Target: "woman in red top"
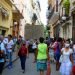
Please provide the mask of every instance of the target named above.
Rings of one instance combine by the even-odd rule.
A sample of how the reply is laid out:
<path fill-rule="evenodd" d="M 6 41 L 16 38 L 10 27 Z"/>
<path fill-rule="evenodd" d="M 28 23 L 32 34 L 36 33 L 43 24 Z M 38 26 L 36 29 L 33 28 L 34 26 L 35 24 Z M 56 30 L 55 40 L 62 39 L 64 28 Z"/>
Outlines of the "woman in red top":
<path fill-rule="evenodd" d="M 24 41 L 18 53 L 18 55 L 20 58 L 21 63 L 21 67 L 23 71 L 24 74 L 25 71 L 25 66 L 26 58 L 28 54 L 28 50 L 26 46 L 26 43 Z"/>

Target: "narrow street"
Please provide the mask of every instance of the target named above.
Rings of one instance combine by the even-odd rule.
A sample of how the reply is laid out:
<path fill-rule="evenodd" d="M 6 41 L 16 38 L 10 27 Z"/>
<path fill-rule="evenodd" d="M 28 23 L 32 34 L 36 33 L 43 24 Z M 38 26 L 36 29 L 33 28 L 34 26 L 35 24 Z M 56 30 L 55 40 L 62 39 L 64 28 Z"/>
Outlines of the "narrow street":
<path fill-rule="evenodd" d="M 26 70 L 25 75 L 39 75 L 39 74 L 36 70 L 36 64 L 33 63 L 33 54 L 30 54 L 29 58 L 27 59 L 26 66 Z M 4 70 L 2 75 L 11 75 L 9 74 L 14 75 L 24 75 L 21 70 L 19 58 L 18 60 L 14 62 L 13 67 L 11 70 L 7 69 L 8 68 L 4 69 Z M 57 73 L 55 70 L 55 65 L 53 64 L 51 64 L 51 68 L 52 74 L 50 75 L 60 75 L 58 71 Z"/>

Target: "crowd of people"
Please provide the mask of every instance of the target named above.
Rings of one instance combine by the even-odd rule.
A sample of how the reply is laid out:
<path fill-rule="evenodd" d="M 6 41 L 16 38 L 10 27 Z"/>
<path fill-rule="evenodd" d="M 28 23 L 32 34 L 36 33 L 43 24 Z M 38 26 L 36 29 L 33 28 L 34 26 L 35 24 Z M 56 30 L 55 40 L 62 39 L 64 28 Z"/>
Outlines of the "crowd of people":
<path fill-rule="evenodd" d="M 18 39 L 15 37 L 13 39 L 12 35 L 9 34 L 7 37 L 2 37 L 4 36 L 0 35 L 0 75 L 2 74 L 3 68 L 5 63 L 7 62 L 8 65 L 7 68 L 10 69 L 13 67 L 12 63 L 12 59 L 13 53 L 15 49 L 15 46 L 17 46 L 17 50 L 18 50 L 21 44 L 21 42 L 20 42 L 22 38 L 20 35 Z M 19 43 L 20 43 L 20 44 L 19 45 Z M 17 52 L 16 51 L 16 53 L 17 53 Z"/>
<path fill-rule="evenodd" d="M 55 60 L 52 62 L 55 62 L 56 66 L 56 71 L 59 71 L 60 73 L 60 75 L 75 75 L 75 42 L 72 42 L 72 41 L 68 39 L 67 40 L 65 39 L 59 38 L 55 39 L 57 38 L 52 39 L 46 38 L 46 40 L 43 40 L 45 39 L 41 37 L 39 40 L 39 42 L 37 46 L 36 53 L 36 57 L 37 63 L 36 61 L 37 65 L 37 71 L 40 71 L 40 75 L 44 75 L 44 71 L 47 70 L 47 66 L 51 71 L 51 66 L 50 69 L 47 63 L 50 63 L 51 60 Z M 50 75 L 49 73 L 52 72 L 48 70 L 49 74 L 48 72 L 47 74 Z"/>
<path fill-rule="evenodd" d="M 52 38 L 54 39 L 49 38 L 43 39 L 45 38 L 41 37 L 37 40 L 38 39 L 31 40 L 33 39 L 29 40 L 22 39 L 22 38 L 20 35 L 18 38 L 14 37 L 13 39 L 11 35 L 7 35 L 9 36 L 4 38 L 1 34 L 0 37 L 0 75 L 2 74 L 3 68 L 6 60 L 7 63 L 8 61 L 8 69 L 11 69 L 13 67 L 12 62 L 12 55 L 14 50 L 15 52 L 15 45 L 16 47 L 16 51 L 17 49 L 16 53 L 20 58 L 21 65 L 22 71 L 24 74 L 25 72 L 25 66 L 26 58 L 29 57 L 29 51 L 31 51 L 31 49 L 34 54 L 34 59 L 33 63 L 36 63 L 37 67 L 37 71 L 41 72 L 40 73 L 40 75 L 44 75 L 44 71 L 48 70 L 47 71 L 47 73 L 45 74 L 50 75 L 51 71 L 50 62 L 54 62 L 56 65 L 56 71 L 59 71 L 60 73 L 60 75 L 75 75 L 75 42 L 70 41 L 69 39 L 67 40 L 60 38 Z"/>

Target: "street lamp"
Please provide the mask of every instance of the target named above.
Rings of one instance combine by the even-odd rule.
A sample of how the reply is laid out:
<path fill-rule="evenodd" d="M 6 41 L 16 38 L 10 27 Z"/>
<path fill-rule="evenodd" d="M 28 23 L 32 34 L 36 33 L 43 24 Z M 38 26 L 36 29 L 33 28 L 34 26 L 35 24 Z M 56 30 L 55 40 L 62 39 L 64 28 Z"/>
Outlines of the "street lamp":
<path fill-rule="evenodd" d="M 62 20 L 65 21 L 66 20 L 65 11 L 66 10 L 64 6 L 63 9 L 62 14 L 63 12 Z"/>
<path fill-rule="evenodd" d="M 62 20 L 65 21 L 66 20 L 66 16 L 62 16 Z"/>

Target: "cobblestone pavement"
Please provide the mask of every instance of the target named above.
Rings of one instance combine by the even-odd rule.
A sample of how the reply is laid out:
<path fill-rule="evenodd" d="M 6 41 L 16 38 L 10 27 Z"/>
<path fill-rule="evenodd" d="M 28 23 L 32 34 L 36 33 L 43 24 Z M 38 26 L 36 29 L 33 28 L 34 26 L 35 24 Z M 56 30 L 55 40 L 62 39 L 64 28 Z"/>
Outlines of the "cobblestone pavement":
<path fill-rule="evenodd" d="M 9 70 L 9 69 L 6 68 L 6 70 L 5 68 L 2 75 L 40 75 L 39 74 L 36 70 L 36 65 L 37 64 L 33 63 L 33 54 L 30 54 L 30 55 L 26 62 L 26 70 L 25 74 L 23 74 L 21 70 L 20 63 L 19 59 L 13 63 L 13 68 Z M 50 75 L 60 75 L 58 71 L 57 73 L 55 70 L 55 64 L 51 64 L 51 70 L 52 74 Z"/>

